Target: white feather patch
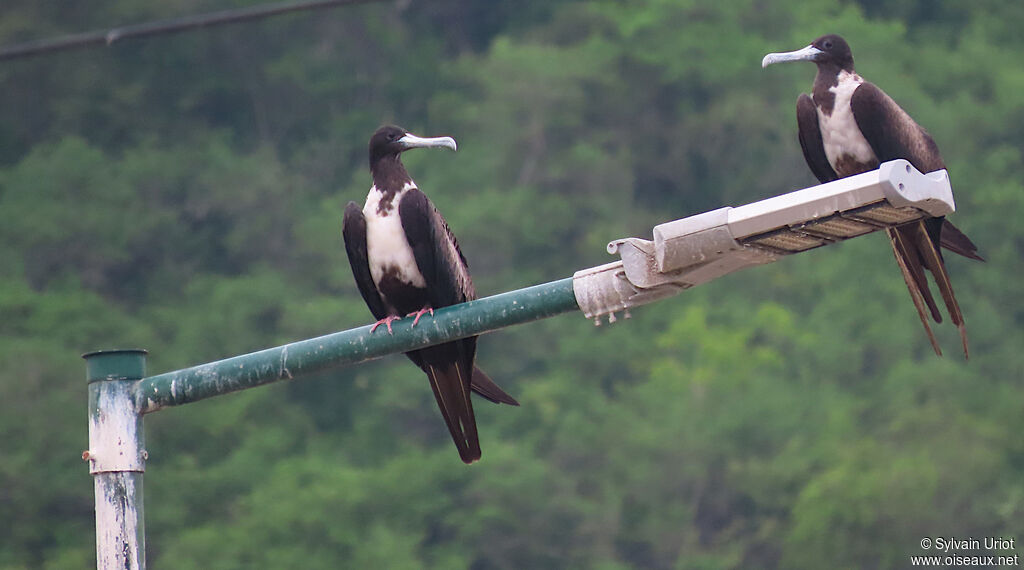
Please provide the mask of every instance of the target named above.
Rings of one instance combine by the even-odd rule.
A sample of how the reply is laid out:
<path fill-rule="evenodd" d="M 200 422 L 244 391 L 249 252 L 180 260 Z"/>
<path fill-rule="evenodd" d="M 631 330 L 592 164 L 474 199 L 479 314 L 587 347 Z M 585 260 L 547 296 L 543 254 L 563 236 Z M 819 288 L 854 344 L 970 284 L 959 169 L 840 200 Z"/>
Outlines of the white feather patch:
<path fill-rule="evenodd" d="M 398 204 L 407 191 L 417 186 L 410 181 L 395 195 L 389 207 L 382 214 L 378 211 L 382 193 L 374 186 L 369 190 L 363 211 L 367 227 L 367 253 L 370 271 L 374 282 L 377 286 L 385 272 L 390 268 L 394 268 L 400 280 L 417 287 L 427 287 L 424 278 L 418 268 L 413 251 L 406 237 L 398 211 Z"/>
<path fill-rule="evenodd" d="M 828 89 L 836 96 L 831 115 L 825 115 L 819 107 L 817 110 L 822 140 L 826 156 L 831 166 L 836 170 L 837 162 L 842 156 L 849 156 L 861 163 L 877 162 L 877 157 L 858 127 L 851 108 L 851 100 L 854 92 L 864 81 L 858 74 L 841 71 L 838 77 L 838 84 Z"/>

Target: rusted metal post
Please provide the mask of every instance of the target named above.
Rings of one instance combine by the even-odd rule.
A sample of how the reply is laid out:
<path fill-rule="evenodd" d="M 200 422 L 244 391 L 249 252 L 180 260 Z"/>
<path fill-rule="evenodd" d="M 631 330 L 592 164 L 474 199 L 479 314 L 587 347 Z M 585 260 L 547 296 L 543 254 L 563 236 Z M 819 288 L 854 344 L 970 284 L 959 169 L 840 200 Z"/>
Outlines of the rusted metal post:
<path fill-rule="evenodd" d="M 138 381 L 145 376 L 145 350 L 114 350 L 86 353 L 89 398 L 89 447 L 82 455 L 89 462 L 90 472 L 94 477 L 96 525 L 97 565 L 98 570 L 141 570 L 145 568 L 145 545 L 143 495 L 143 478 L 146 456 L 143 433 L 143 418 L 135 403 L 134 388 Z"/>

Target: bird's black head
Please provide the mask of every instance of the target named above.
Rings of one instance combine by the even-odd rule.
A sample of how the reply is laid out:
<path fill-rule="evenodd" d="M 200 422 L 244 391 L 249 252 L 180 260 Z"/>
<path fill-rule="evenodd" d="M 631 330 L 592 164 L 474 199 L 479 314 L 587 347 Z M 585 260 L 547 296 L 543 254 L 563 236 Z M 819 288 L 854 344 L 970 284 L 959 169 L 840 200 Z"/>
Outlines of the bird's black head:
<path fill-rule="evenodd" d="M 833 67 L 838 70 L 853 72 L 854 68 L 853 56 L 850 47 L 840 35 L 830 34 L 818 38 L 805 48 L 791 52 L 777 53 L 771 53 L 765 56 L 762 61 L 762 67 L 781 62 L 794 61 L 812 61 L 820 68 L 828 68 Z"/>
<path fill-rule="evenodd" d="M 822 52 L 813 60 L 818 64 L 827 63 L 833 64 L 843 70 L 853 72 L 854 66 L 852 52 L 848 44 L 840 35 L 830 34 L 818 38 L 810 44 Z"/>
<path fill-rule="evenodd" d="M 400 153 L 412 148 L 429 147 L 443 147 L 457 150 L 456 142 L 450 137 L 423 138 L 415 136 L 400 127 L 392 125 L 387 125 L 379 128 L 371 137 L 369 143 L 369 159 L 371 170 L 381 161 L 390 158 L 397 159 Z"/>
<path fill-rule="evenodd" d="M 396 156 L 405 149 L 398 141 L 408 132 L 404 129 L 393 125 L 387 125 L 379 128 L 371 137 L 369 143 L 369 156 L 371 165 L 377 160 L 383 157 L 391 155 Z"/>

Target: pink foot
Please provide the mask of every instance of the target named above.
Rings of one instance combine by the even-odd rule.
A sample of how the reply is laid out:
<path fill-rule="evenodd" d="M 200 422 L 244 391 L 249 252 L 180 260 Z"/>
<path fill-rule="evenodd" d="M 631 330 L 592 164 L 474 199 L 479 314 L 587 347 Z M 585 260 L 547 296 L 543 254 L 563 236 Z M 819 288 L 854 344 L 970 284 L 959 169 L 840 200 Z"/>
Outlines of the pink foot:
<path fill-rule="evenodd" d="M 391 323 L 402 318 L 396 315 L 392 315 L 377 321 L 373 326 L 370 331 L 371 335 L 381 324 L 386 325 L 389 334 L 393 334 L 392 327 Z"/>
<path fill-rule="evenodd" d="M 420 319 L 424 314 L 429 313 L 433 318 L 434 312 L 431 307 L 425 307 L 414 313 L 410 313 L 405 317 L 409 317 L 416 316 L 412 325 L 414 328 Z"/>

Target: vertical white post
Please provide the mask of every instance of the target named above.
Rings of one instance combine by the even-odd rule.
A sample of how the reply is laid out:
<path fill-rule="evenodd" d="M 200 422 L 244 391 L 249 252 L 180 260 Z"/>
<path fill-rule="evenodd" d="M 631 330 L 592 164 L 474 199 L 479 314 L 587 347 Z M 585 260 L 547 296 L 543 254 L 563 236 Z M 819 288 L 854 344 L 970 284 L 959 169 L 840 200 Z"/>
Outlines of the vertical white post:
<path fill-rule="evenodd" d="M 90 473 L 94 476 L 96 523 L 97 569 L 102 570 L 143 570 L 145 566 L 145 544 L 143 498 L 143 478 L 146 456 L 144 445 L 142 416 L 135 402 L 133 386 L 145 375 L 145 350 L 114 350 L 86 354 L 89 389 L 89 448 L 82 455 L 90 464 Z"/>

